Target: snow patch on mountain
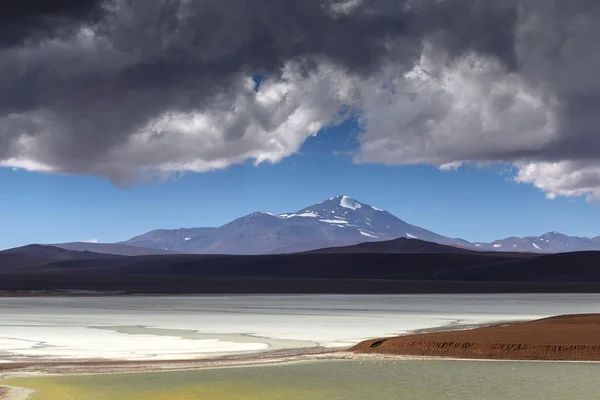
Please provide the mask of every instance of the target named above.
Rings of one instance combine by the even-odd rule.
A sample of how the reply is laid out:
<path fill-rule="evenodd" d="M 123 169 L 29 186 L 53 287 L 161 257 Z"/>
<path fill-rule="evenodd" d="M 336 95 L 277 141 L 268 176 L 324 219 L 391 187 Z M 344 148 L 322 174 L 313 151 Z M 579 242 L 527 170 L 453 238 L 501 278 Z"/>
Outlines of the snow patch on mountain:
<path fill-rule="evenodd" d="M 379 237 L 367 232 L 360 230 L 360 234 L 367 237 L 378 239 Z"/>
<path fill-rule="evenodd" d="M 353 210 L 361 209 L 362 205 L 353 199 L 347 196 L 343 196 L 340 201 L 340 205 L 341 207 Z"/>
<path fill-rule="evenodd" d="M 382 212 L 385 210 L 372 206 L 371 207 L 373 210 Z"/>
<path fill-rule="evenodd" d="M 410 234 L 411 233 L 406 233 L 407 238 L 416 239 L 418 239 L 418 237 Z"/>
<path fill-rule="evenodd" d="M 316 218 L 320 215 L 314 212 L 310 211 L 308 212 L 306 212 L 298 214 L 284 214 L 278 215 L 282 218 L 287 219 L 296 217 L 309 218 Z"/>
<path fill-rule="evenodd" d="M 269 212 L 260 212 L 263 214 L 271 216 L 277 218 L 281 218 L 281 216 L 280 215 Z"/>
<path fill-rule="evenodd" d="M 321 222 L 332 224 L 348 224 L 348 221 L 342 220 L 318 220 Z"/>

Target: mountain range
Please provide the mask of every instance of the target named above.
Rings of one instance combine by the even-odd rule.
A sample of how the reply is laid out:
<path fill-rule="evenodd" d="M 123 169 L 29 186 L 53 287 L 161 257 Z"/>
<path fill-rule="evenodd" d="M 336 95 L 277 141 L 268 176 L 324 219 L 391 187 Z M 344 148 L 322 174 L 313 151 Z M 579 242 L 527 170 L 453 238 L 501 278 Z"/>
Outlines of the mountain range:
<path fill-rule="evenodd" d="M 417 239 L 465 249 L 494 252 L 562 253 L 566 252 L 600 250 L 600 236 L 594 238 L 574 237 L 553 232 L 537 237 L 512 237 L 488 243 L 478 242 L 472 243 L 459 238 L 450 238 L 408 223 L 384 210 L 358 201 L 346 196 L 337 196 L 294 212 L 279 214 L 268 212 L 256 212 L 239 218 L 219 227 L 207 227 L 155 230 L 119 243 L 78 243 L 58 244 L 54 246 L 72 250 L 128 255 L 183 253 L 198 254 L 222 254 L 245 255 L 295 253 L 325 248 L 354 245 L 358 243 L 384 241 L 399 238 Z"/>
<path fill-rule="evenodd" d="M 0 295 L 30 295 L 38 293 L 123 294 L 280 293 L 444 293 L 589 292 L 600 293 L 600 252 L 582 252 L 551 254 L 476 251 L 412 239 L 402 238 L 388 241 L 371 242 L 293 254 L 247 255 L 167 254 L 124 256 L 65 250 L 53 246 L 31 245 L 0 252 Z"/>
<path fill-rule="evenodd" d="M 592 238 L 571 236 L 556 232 L 550 232 L 541 236 L 535 237 L 512 237 L 490 243 L 473 243 L 475 247 L 482 250 L 497 251 L 524 251 L 540 253 L 558 253 L 582 251 L 591 251 L 600 250 L 600 236 Z"/>

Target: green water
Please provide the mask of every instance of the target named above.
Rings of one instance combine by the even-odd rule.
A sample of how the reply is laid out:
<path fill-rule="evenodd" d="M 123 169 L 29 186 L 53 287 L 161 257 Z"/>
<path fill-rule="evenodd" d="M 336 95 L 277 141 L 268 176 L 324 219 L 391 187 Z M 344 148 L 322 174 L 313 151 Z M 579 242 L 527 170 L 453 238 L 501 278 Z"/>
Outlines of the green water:
<path fill-rule="evenodd" d="M 268 366 L 231 368 L 198 371 L 54 377 L 42 378 L 19 378 L 4 380 L 3 384 L 36 389 L 33 400 L 216 400 L 373 400 L 424 399 L 496 400 L 567 400 L 600 398 L 600 364 L 568 363 L 524 363 L 457 361 L 320 361 Z"/>

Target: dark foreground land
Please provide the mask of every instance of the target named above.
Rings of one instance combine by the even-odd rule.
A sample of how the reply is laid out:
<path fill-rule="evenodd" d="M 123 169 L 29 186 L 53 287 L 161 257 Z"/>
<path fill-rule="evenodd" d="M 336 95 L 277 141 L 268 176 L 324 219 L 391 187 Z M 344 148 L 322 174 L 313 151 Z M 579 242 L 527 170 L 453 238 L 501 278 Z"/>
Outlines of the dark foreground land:
<path fill-rule="evenodd" d="M 478 252 L 414 240 L 399 239 L 395 241 L 367 244 L 307 253 L 256 256 L 202 255 L 177 254 L 173 255 L 121 256 L 72 251 L 45 246 L 33 245 L 0 253 L 0 291 L 5 294 L 76 291 L 141 294 L 242 293 L 391 293 L 484 293 L 549 292 L 582 293 L 600 292 L 600 252 L 590 252 L 543 255 L 524 253 L 508 253 Z"/>
<path fill-rule="evenodd" d="M 349 350 L 362 353 L 482 359 L 577 361 L 600 361 L 600 314 L 584 314 L 553 317 L 530 322 L 499 325 L 468 330 L 420 334 L 370 340 L 362 342 Z"/>
<path fill-rule="evenodd" d="M 107 275 L 84 274 L 86 275 L 56 274 L 0 274 L 0 296 L 79 295 L 112 295 L 209 294 L 441 294 L 464 293 L 600 293 L 600 283 L 553 283 L 485 282 L 386 280 L 283 278 L 269 278 L 197 276 Z"/>

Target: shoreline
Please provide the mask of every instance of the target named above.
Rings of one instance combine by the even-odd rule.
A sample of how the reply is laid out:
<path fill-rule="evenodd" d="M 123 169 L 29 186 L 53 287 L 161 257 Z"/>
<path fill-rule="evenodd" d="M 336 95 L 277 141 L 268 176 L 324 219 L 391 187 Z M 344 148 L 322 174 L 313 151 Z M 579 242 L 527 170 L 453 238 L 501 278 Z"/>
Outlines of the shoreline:
<path fill-rule="evenodd" d="M 23 370 L 19 369 L 14 371 L 0 371 L 0 400 L 27 400 L 35 391 L 25 387 L 3 386 L 2 381 L 7 378 L 19 378 L 65 376 L 73 376 L 150 373 L 205 370 L 233 368 L 271 366 L 304 362 L 335 361 L 342 361 L 346 360 L 359 362 L 396 361 L 410 362 L 417 361 L 490 362 L 495 363 L 502 362 L 525 363 L 559 363 L 600 364 L 600 361 L 562 360 L 538 360 L 474 358 L 464 358 L 389 354 L 367 353 L 358 353 L 345 349 L 341 350 L 319 353 L 304 352 L 268 357 L 261 356 L 230 359 L 198 360 L 199 361 L 181 360 L 153 362 L 135 362 L 111 361 L 91 363 L 84 362 L 47 364 L 32 368 L 28 367 Z"/>
<path fill-rule="evenodd" d="M 597 360 L 528 359 L 494 358 L 468 358 L 445 356 L 410 355 L 378 353 L 363 353 L 344 349 L 335 351 L 319 352 L 299 352 L 265 357 L 264 355 L 229 358 L 194 360 L 142 361 L 121 361 L 117 360 L 96 362 L 87 361 L 61 362 L 50 362 L 33 365 L 22 366 L 5 370 L 0 370 L 0 388 L 2 388 L 1 379 L 20 377 L 37 377 L 116 374 L 131 374 L 161 372 L 194 371 L 198 370 L 264 366 L 285 364 L 301 362 L 354 360 L 359 361 L 452 361 L 475 362 L 508 362 L 531 363 L 573 363 L 600 364 Z"/>
<path fill-rule="evenodd" d="M 496 362 L 533 363 L 559 363 L 600 364 L 600 361 L 564 360 L 531 360 L 515 359 L 463 358 L 439 356 L 402 355 L 394 354 L 368 353 L 358 353 L 345 349 L 320 353 L 314 352 L 300 352 L 268 357 L 261 356 L 205 360 L 178 360 L 150 362 L 146 361 L 138 362 L 116 361 L 94 362 L 80 362 L 48 363 L 32 367 L 10 371 L 0 371 L 0 400 L 26 400 L 34 391 L 24 387 L 14 387 L 2 385 L 2 380 L 9 378 L 47 377 L 58 376 L 73 376 L 123 374 L 131 374 L 204 370 L 247 367 L 255 367 L 307 362 L 330 361 L 342 361 L 346 360 L 363 362 L 392 361 L 443 361 L 466 362 Z"/>

